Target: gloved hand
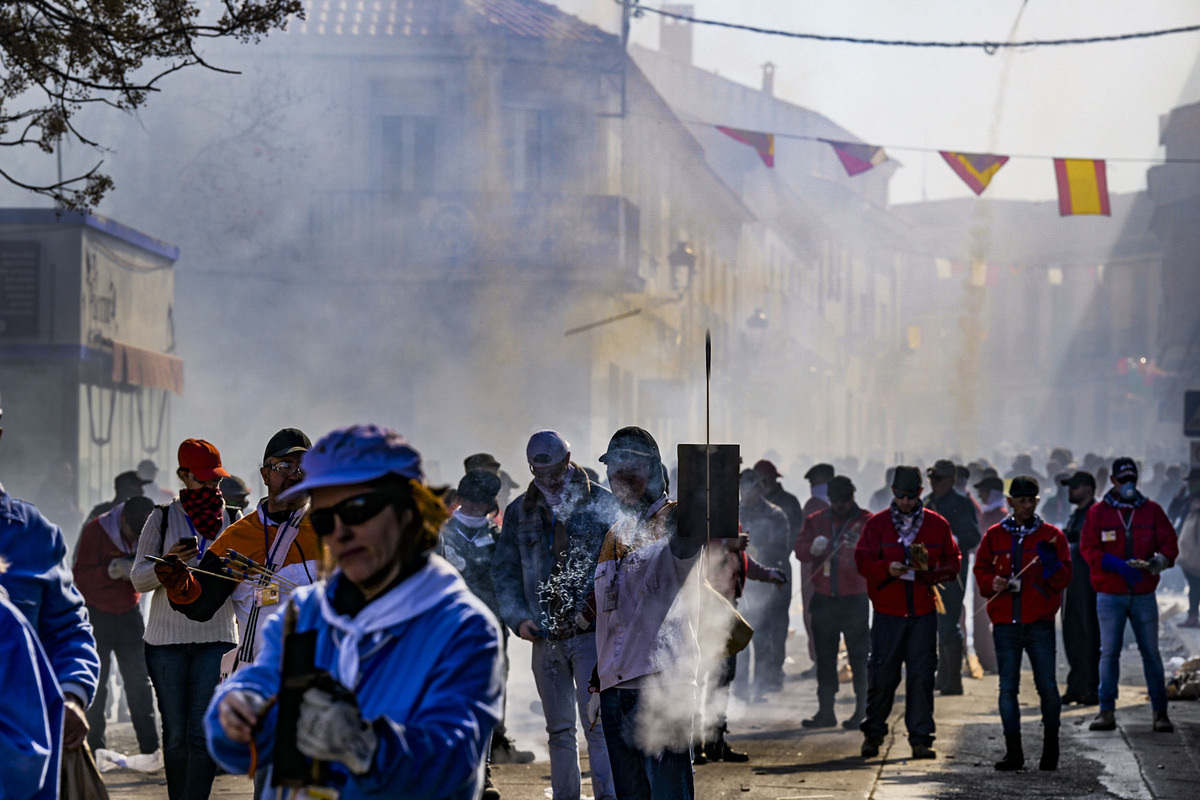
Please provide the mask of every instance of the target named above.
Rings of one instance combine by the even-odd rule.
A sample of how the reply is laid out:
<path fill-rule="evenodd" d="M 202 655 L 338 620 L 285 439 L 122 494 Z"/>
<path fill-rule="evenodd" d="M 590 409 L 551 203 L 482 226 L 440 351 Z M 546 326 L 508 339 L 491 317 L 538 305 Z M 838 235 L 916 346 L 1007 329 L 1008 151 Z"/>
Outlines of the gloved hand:
<path fill-rule="evenodd" d="M 129 557 L 119 557 L 111 560 L 108 566 L 107 572 L 110 579 L 115 580 L 129 580 L 130 578 L 133 559 Z"/>
<path fill-rule="evenodd" d="M 190 604 L 199 598 L 201 593 L 200 585 L 192 576 L 185 563 L 175 553 L 170 553 L 163 560 L 169 563 L 156 563 L 154 568 L 155 574 L 161 584 L 167 589 L 168 597 L 173 601 L 180 604 Z"/>
<path fill-rule="evenodd" d="M 810 548 L 811 555 L 815 557 L 820 557 L 827 552 L 829 545 L 829 538 L 824 536 L 817 536 L 814 539 Z"/>
<path fill-rule="evenodd" d="M 1042 564 L 1042 579 L 1048 579 L 1061 570 L 1063 565 L 1056 548 L 1051 542 L 1045 540 L 1037 542 L 1036 547 L 1039 559 Z"/>
<path fill-rule="evenodd" d="M 334 687 L 334 694 L 317 687 L 310 688 L 304 693 L 297 726 L 296 741 L 298 749 L 307 757 L 328 761 L 337 761 L 345 765 L 352 774 L 361 776 L 370 771 L 378 746 L 377 736 L 371 724 L 363 719 L 352 692 L 339 685 Z"/>
<path fill-rule="evenodd" d="M 775 585 L 784 585 L 787 581 L 787 577 L 784 571 L 778 568 L 768 568 L 767 572 L 769 576 L 769 582 Z"/>
<path fill-rule="evenodd" d="M 1101 567 L 1106 571 L 1117 573 L 1132 587 L 1142 580 L 1143 576 L 1141 571 L 1131 566 L 1125 561 L 1115 555 L 1107 552 L 1103 557 Z"/>
<path fill-rule="evenodd" d="M 1166 556 L 1161 553 L 1156 553 L 1148 562 L 1147 570 L 1153 575 L 1157 575 L 1169 567 L 1169 561 Z"/>
<path fill-rule="evenodd" d="M 589 697 L 587 709 L 589 724 L 589 730 L 595 725 L 600 715 L 600 695 L 599 691 L 592 691 Z"/>

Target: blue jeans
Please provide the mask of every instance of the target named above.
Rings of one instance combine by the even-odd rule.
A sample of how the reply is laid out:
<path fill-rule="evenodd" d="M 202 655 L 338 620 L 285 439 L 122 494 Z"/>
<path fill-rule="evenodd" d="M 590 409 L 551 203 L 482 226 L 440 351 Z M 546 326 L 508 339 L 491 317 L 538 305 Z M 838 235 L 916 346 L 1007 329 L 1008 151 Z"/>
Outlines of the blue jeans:
<path fill-rule="evenodd" d="M 993 625 L 993 635 L 999 672 L 999 710 L 1004 734 L 1009 735 L 1020 734 L 1019 687 L 1022 653 L 1028 653 L 1035 685 L 1040 699 L 1043 727 L 1050 729 L 1059 729 L 1062 703 L 1056 684 L 1056 635 L 1054 619 L 1049 619 L 1026 624 L 998 623 Z"/>
<path fill-rule="evenodd" d="M 197 644 L 145 645 L 147 667 L 156 693 L 163 731 L 163 754 L 169 800 L 208 800 L 216 773 L 216 765 L 208 754 L 203 719 L 220 677 L 220 668 L 223 655 L 235 646 L 231 643 L 210 643 Z"/>
<path fill-rule="evenodd" d="M 578 757 L 577 720 L 587 721 L 588 683 L 597 662 L 595 633 L 582 633 L 568 639 L 556 641 L 538 640 L 532 644 L 532 670 L 546 720 L 553 800 L 579 800 L 581 793 L 581 775 Z M 598 720 L 594 728 L 585 731 L 594 796 L 599 800 L 614 800 L 615 794 L 602 720 Z"/>
<path fill-rule="evenodd" d="M 667 748 L 656 754 L 648 753 L 639 746 L 639 741 L 646 735 L 644 730 L 639 731 L 638 711 L 642 693 L 639 689 L 623 689 L 614 687 L 601 692 L 601 716 L 605 723 L 605 737 L 609 758 L 613 768 L 613 780 L 617 799 L 622 800 L 692 800 L 695 794 L 690 746 L 686 745 L 678 749 Z M 646 726 L 653 729 L 657 722 L 655 718 Z M 648 709 L 651 716 L 656 716 L 653 709 Z M 683 740 L 690 741 L 690 734 Z"/>
<path fill-rule="evenodd" d="M 1101 710 L 1115 710 L 1120 673 L 1119 661 L 1126 619 L 1132 627 L 1142 659 L 1146 685 L 1153 711 L 1167 711 L 1167 701 L 1163 664 L 1159 649 L 1158 611 L 1155 593 L 1137 594 L 1115 594 L 1097 593 L 1097 612 L 1099 620 L 1101 640 L 1099 702 Z"/>
<path fill-rule="evenodd" d="M 875 611 L 870 634 L 871 647 L 868 662 L 868 689 L 866 715 L 860 727 L 866 737 L 883 739 L 888 733 L 887 720 L 891 713 L 896 690 L 900 682 L 902 664 L 906 669 L 905 704 L 905 721 L 910 745 L 929 745 L 934 741 L 936 729 L 933 716 L 934 700 L 934 682 L 938 656 L 937 643 L 937 614 L 933 612 L 917 617 L 898 617 Z"/>

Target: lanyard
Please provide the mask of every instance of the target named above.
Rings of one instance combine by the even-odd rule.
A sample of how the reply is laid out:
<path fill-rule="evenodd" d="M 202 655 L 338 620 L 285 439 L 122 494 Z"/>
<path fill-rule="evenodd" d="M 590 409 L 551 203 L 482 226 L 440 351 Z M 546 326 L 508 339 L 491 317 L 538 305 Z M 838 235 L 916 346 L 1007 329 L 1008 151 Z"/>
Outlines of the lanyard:
<path fill-rule="evenodd" d="M 189 516 L 185 513 L 185 519 L 192 533 L 197 540 L 198 560 L 203 557 L 207 549 L 208 545 L 206 538 L 200 535 Z"/>
<path fill-rule="evenodd" d="M 1126 518 L 1123 509 L 1118 509 L 1118 514 L 1124 527 L 1125 535 L 1125 557 L 1127 561 L 1132 558 L 1134 554 L 1133 549 L 1133 541 L 1132 532 L 1133 520 L 1136 509 L 1130 508 L 1128 520 Z"/>
<path fill-rule="evenodd" d="M 266 556 L 266 566 L 273 570 L 276 565 L 276 554 L 280 546 L 286 539 L 285 535 L 289 527 L 298 530 L 300 522 L 307 511 L 307 504 L 291 514 L 287 520 L 278 525 L 274 539 L 273 547 L 268 534 L 269 526 L 276 524 L 267 518 L 265 511 L 267 500 L 262 500 L 256 510 L 260 521 L 263 526 L 264 544 L 264 552 Z M 282 556 L 286 561 L 287 550 Z"/>

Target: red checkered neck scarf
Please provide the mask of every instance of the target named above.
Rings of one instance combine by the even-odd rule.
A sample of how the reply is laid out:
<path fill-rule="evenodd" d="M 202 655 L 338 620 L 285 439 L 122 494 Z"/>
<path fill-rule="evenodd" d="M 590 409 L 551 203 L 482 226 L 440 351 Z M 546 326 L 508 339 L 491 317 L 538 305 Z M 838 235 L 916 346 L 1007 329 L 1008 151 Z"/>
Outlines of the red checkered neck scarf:
<path fill-rule="evenodd" d="M 213 539 L 221 532 L 225 517 L 225 507 L 224 500 L 219 488 L 203 486 L 197 489 L 182 489 L 179 496 L 181 504 L 197 533 L 207 539 Z"/>

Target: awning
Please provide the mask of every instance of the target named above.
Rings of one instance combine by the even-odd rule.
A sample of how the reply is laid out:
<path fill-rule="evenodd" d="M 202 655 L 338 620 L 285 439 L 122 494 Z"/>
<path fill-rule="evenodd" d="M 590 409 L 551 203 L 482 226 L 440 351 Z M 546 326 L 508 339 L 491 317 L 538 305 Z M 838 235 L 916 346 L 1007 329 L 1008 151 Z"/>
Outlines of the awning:
<path fill-rule="evenodd" d="M 113 365 L 112 378 L 114 382 L 164 389 L 179 395 L 183 394 L 183 360 L 175 356 L 146 349 L 118 341 L 113 340 Z"/>

